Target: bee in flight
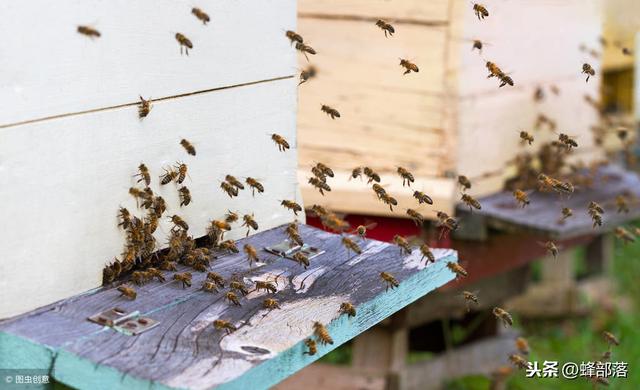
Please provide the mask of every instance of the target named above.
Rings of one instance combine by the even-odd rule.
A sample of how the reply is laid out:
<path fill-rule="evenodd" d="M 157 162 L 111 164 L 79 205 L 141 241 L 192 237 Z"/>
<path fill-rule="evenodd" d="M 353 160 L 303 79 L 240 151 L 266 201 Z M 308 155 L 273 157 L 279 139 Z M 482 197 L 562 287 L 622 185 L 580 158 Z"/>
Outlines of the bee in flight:
<path fill-rule="evenodd" d="M 595 76 L 595 71 L 590 64 L 586 63 L 583 63 L 582 68 L 582 72 L 583 74 L 587 74 L 586 81 L 587 83 L 589 79 L 589 78 L 593 76 Z"/>
<path fill-rule="evenodd" d="M 317 352 L 317 345 L 315 340 L 309 338 L 305 340 L 305 345 L 307 346 L 308 350 L 303 353 L 312 356 L 316 354 Z"/>
<path fill-rule="evenodd" d="M 471 188 L 471 183 L 467 176 L 463 175 L 459 175 L 458 178 L 458 183 L 462 188 L 462 190 L 463 192 Z"/>
<path fill-rule="evenodd" d="M 315 77 L 317 72 L 315 67 L 311 66 L 310 66 L 306 69 L 302 70 L 299 77 L 300 81 L 298 85 L 300 85 L 306 82 L 310 79 Z"/>
<path fill-rule="evenodd" d="M 331 190 L 330 186 L 316 177 L 311 177 L 313 178 L 309 178 L 308 183 L 317 188 L 322 196 L 323 194 L 324 196 L 324 191 L 330 192 Z"/>
<path fill-rule="evenodd" d="M 529 362 L 521 356 L 517 354 L 512 354 L 509 356 L 509 360 L 519 369 L 527 369 L 529 366 Z"/>
<path fill-rule="evenodd" d="M 480 4 L 474 2 L 473 6 L 473 10 L 479 21 L 489 16 L 489 13 L 486 7 Z"/>
<path fill-rule="evenodd" d="M 311 46 L 298 42 L 295 46 L 296 50 L 302 52 L 307 60 L 308 62 L 309 60 L 307 53 L 313 55 L 317 54 L 316 52 Z"/>
<path fill-rule="evenodd" d="M 387 272 L 381 272 L 380 275 L 381 278 L 386 285 L 386 290 L 395 288 L 399 287 L 399 283 L 395 277 L 391 274 Z"/>
<path fill-rule="evenodd" d="M 379 175 L 369 167 L 364 167 L 362 171 L 364 174 L 368 179 L 367 184 L 369 184 L 374 181 L 378 183 L 380 183 L 381 180 Z"/>
<path fill-rule="evenodd" d="M 504 326 L 506 327 L 514 325 L 513 324 L 513 320 L 510 314 L 505 310 L 499 307 L 494 307 L 492 311 L 492 312 L 496 318 L 502 321 Z"/>
<path fill-rule="evenodd" d="M 319 322 L 315 322 L 313 326 L 314 328 L 314 332 L 321 344 L 333 344 L 334 342 L 325 326 Z"/>
<path fill-rule="evenodd" d="M 209 15 L 200 9 L 195 7 L 193 7 L 191 13 L 198 19 L 203 22 L 204 26 L 205 25 L 210 21 L 210 19 Z"/>
<path fill-rule="evenodd" d="M 427 258 L 427 262 L 435 263 L 436 259 L 435 256 L 431 250 L 431 248 L 425 243 L 420 246 L 420 251 L 422 255 L 421 261 L 426 258 Z"/>
<path fill-rule="evenodd" d="M 288 142 L 281 136 L 277 134 L 273 133 L 271 136 L 272 140 L 275 142 L 278 147 L 279 151 L 285 151 L 290 148 L 290 146 Z"/>
<path fill-rule="evenodd" d="M 463 290 L 462 295 L 466 303 L 467 312 L 471 311 L 470 304 L 470 303 L 474 303 L 475 305 L 479 305 L 479 300 L 476 294 L 473 293 L 468 291 L 464 291 Z"/>
<path fill-rule="evenodd" d="M 400 59 L 400 61 L 399 65 L 406 69 L 405 70 L 404 74 L 403 72 L 404 75 L 408 74 L 412 72 L 419 72 L 419 69 L 417 65 L 405 59 Z"/>
<path fill-rule="evenodd" d="M 294 31 L 290 30 L 287 30 L 285 33 L 286 36 L 290 41 L 293 46 L 294 41 L 296 43 L 302 44 L 304 41 L 302 36 Z"/>
<path fill-rule="evenodd" d="M 384 31 L 385 37 L 392 36 L 394 32 L 395 34 L 395 30 L 393 26 L 387 22 L 381 19 L 380 19 L 375 23 L 377 27 L 378 27 Z"/>
<path fill-rule="evenodd" d="M 345 247 L 347 250 L 348 254 L 348 256 L 350 251 L 351 251 L 357 254 L 362 254 L 362 250 L 358 244 L 354 241 L 347 237 L 343 237 L 342 239 L 342 243 Z"/>
<path fill-rule="evenodd" d="M 405 184 L 406 183 L 410 188 L 411 184 L 415 181 L 413 174 L 412 174 L 406 169 L 402 167 L 398 167 L 397 170 L 398 173 L 403 180 L 403 188 Z"/>
<path fill-rule="evenodd" d="M 523 208 L 530 204 L 530 201 L 526 192 L 519 189 L 515 189 L 517 190 L 514 190 L 513 195 L 515 199 L 521 206 Z"/>
<path fill-rule="evenodd" d="M 481 208 L 481 205 L 478 200 L 467 194 L 463 193 L 462 193 L 461 197 L 461 201 L 465 203 L 469 208 L 471 212 L 474 208 L 478 210 L 482 209 Z"/>
<path fill-rule="evenodd" d="M 457 263 L 452 262 L 448 262 L 446 266 L 452 272 L 456 274 L 456 278 L 460 277 L 464 277 L 468 276 L 468 274 L 466 270 L 461 266 Z"/>
<path fill-rule="evenodd" d="M 534 139 L 533 135 L 532 135 L 526 131 L 521 131 L 520 133 L 520 137 L 522 141 L 527 143 L 531 146 L 534 141 Z"/>
<path fill-rule="evenodd" d="M 176 33 L 174 38 L 178 41 L 180 48 L 180 52 L 182 55 L 183 49 L 188 57 L 188 50 L 193 48 L 193 44 L 192 43 L 187 37 L 180 33 Z"/>
<path fill-rule="evenodd" d="M 194 146 L 187 140 L 186 139 L 182 139 L 180 142 L 180 145 L 186 150 L 189 155 L 195 156 L 196 154 L 196 150 Z"/>
<path fill-rule="evenodd" d="M 321 107 L 321 111 L 324 112 L 332 118 L 330 119 L 340 118 L 341 116 L 339 112 L 335 109 L 327 105 L 322 105 Z"/>
<path fill-rule="evenodd" d="M 93 39 L 93 38 L 97 38 L 101 36 L 101 33 L 97 30 L 91 27 L 87 26 L 82 26 L 82 25 L 77 27 L 77 32 L 81 34 L 89 37 Z"/>

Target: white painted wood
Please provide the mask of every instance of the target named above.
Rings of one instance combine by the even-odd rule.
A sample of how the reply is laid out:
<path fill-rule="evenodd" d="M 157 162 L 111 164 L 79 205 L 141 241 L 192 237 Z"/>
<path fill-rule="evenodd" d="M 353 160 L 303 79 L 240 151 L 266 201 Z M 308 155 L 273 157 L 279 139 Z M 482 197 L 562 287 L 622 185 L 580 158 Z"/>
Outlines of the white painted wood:
<path fill-rule="evenodd" d="M 139 96 L 157 98 L 290 75 L 296 71 L 293 65 L 294 51 L 283 33 L 296 25 L 294 0 L 201 0 L 196 5 L 210 15 L 211 22 L 206 26 L 190 13 L 196 3 L 185 0 L 153 0 L 129 1 L 72 0 L 60 2 L 32 0 L 28 1 L 8 1 L 0 3 L 0 13 L 4 21 L 0 24 L 0 35 L 5 37 L 0 48 L 0 107 L 0 126 L 40 118 L 136 102 Z M 179 46 L 174 36 L 177 31 L 183 34 L 194 43 L 188 57 L 180 54 Z M 91 39 L 76 32 L 77 25 L 90 25 L 102 33 L 101 38 Z"/>
<path fill-rule="evenodd" d="M 302 15 L 314 14 L 315 15 L 349 15 L 358 17 L 375 18 L 384 18 L 390 21 L 398 19 L 409 19 L 417 21 L 447 21 L 447 11 L 449 0 L 393 0 L 395 1 L 384 0 L 300 0 L 299 10 Z"/>
<path fill-rule="evenodd" d="M 279 206 L 280 199 L 290 199 L 301 202 L 296 185 L 295 79 L 288 79 L 173 99 L 156 103 L 149 116 L 141 122 L 137 119 L 137 107 L 129 107 L 39 122 L 1 130 L 0 161 L 0 218 L 5 224 L 0 242 L 0 290 L 1 294 L 0 319 L 100 286 L 102 268 L 123 250 L 124 233 L 116 227 L 118 206 L 123 206 L 140 215 L 128 190 L 135 182 L 134 174 L 139 163 L 144 162 L 152 172 L 152 189 L 167 200 L 169 208 L 166 215 L 179 214 L 191 225 L 190 233 L 196 237 L 204 235 L 209 219 L 220 218 L 229 209 L 243 213 L 255 213 L 255 218 L 262 230 L 293 220 L 293 213 Z M 193 200 L 191 205 L 180 208 L 176 184 L 159 187 L 158 177 L 166 167 L 180 160 L 189 165 L 189 176 L 184 183 L 190 188 Z M 218 187 L 227 173 L 242 178 L 250 175 L 263 181 L 265 192 L 253 198 L 249 190 L 241 191 L 238 198 L 231 199 Z M 293 148 L 281 153 L 268 135 L 274 132 L 284 135 Z M 197 156 L 188 156 L 179 143 L 183 137 L 191 141 L 197 150 Z M 170 226 L 165 220 L 156 233 L 159 243 L 164 245 Z M 243 237 L 247 231 L 238 224 L 228 238 Z"/>

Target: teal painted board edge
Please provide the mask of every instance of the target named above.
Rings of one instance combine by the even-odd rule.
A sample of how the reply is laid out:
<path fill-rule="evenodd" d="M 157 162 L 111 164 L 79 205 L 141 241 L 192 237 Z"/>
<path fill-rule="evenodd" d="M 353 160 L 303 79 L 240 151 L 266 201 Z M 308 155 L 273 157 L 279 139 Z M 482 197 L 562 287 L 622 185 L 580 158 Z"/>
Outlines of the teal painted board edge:
<path fill-rule="evenodd" d="M 50 370 L 55 354 L 55 349 L 6 332 L 0 332 L 0 369 L 33 369 Z"/>
<path fill-rule="evenodd" d="M 352 339 L 394 313 L 439 287 L 454 279 L 455 275 L 446 266 L 447 262 L 457 262 L 457 255 L 448 255 L 429 267 L 403 281 L 397 289 L 391 289 L 372 300 L 359 306 L 356 317 L 349 319 L 347 315 L 342 315 L 326 326 L 334 341 L 333 345 L 322 346 L 318 342 L 318 353 L 313 356 L 305 355 L 306 347 L 302 341 L 271 359 L 251 369 L 239 377 L 231 381 L 214 387 L 218 390 L 244 390 L 249 389 L 256 390 L 267 389 L 276 384 L 330 352 L 342 344 Z M 358 320 L 364 317 L 369 317 L 364 325 Z M 431 278 L 424 280 L 424 273 L 430 274 Z"/>

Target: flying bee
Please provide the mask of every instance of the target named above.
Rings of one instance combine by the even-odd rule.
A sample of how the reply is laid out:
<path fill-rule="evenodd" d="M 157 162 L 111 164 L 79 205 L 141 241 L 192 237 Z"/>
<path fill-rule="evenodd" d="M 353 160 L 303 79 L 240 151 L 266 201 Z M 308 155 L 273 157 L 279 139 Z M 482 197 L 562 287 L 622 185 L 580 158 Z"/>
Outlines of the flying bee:
<path fill-rule="evenodd" d="M 225 181 L 223 181 L 220 186 L 227 195 L 231 198 L 235 197 L 233 196 L 238 196 L 238 189 L 229 183 Z"/>
<path fill-rule="evenodd" d="M 489 16 L 489 13 L 486 7 L 480 4 L 474 2 L 473 6 L 473 10 L 478 19 L 479 20 L 484 19 L 484 18 Z"/>
<path fill-rule="evenodd" d="M 262 193 L 264 192 L 264 188 L 262 184 L 257 180 L 251 177 L 247 177 L 245 181 L 249 186 L 252 190 L 252 196 L 254 196 L 257 189 L 258 193 Z"/>
<path fill-rule="evenodd" d="M 482 40 L 474 39 L 472 45 L 472 51 L 477 49 L 480 53 L 481 54 L 482 54 L 483 44 Z"/>
<path fill-rule="evenodd" d="M 315 166 L 317 169 L 325 175 L 332 178 L 335 176 L 333 170 L 326 165 L 318 162 Z"/>
<path fill-rule="evenodd" d="M 381 197 L 382 202 L 388 205 L 389 205 L 390 210 L 393 211 L 393 206 L 397 206 L 398 203 L 396 199 L 393 197 L 385 193 Z"/>
<path fill-rule="evenodd" d="M 125 296 L 131 300 L 135 300 L 137 296 L 137 293 L 134 288 L 129 287 L 122 285 L 124 286 L 120 286 L 116 289 L 122 294 L 120 295 Z"/>
<path fill-rule="evenodd" d="M 417 65 L 405 59 L 400 59 L 400 61 L 399 65 L 406 69 L 403 74 L 404 75 L 408 74 L 412 72 L 419 72 L 419 69 Z"/>
<path fill-rule="evenodd" d="M 329 213 L 323 206 L 314 204 L 315 205 L 312 205 L 311 209 L 318 217 L 322 217 L 328 215 Z"/>
<path fill-rule="evenodd" d="M 325 326 L 319 322 L 315 321 L 313 325 L 314 331 L 314 332 L 320 343 L 324 345 L 329 344 L 333 344 L 333 340 Z"/>
<path fill-rule="evenodd" d="M 609 350 L 613 344 L 614 345 L 618 346 L 620 345 L 620 341 L 618 340 L 616 336 L 611 333 L 607 331 L 603 331 L 602 335 L 605 341 L 609 346 Z"/>
<path fill-rule="evenodd" d="M 397 170 L 398 174 L 400 175 L 403 180 L 403 188 L 405 184 L 406 183 L 410 188 L 411 183 L 415 182 L 414 176 L 406 169 L 402 167 L 398 167 Z"/>
<path fill-rule="evenodd" d="M 309 60 L 307 53 L 313 55 L 317 54 L 316 52 L 311 46 L 298 42 L 295 46 L 296 50 L 302 52 L 307 60 L 308 62 Z"/>
<path fill-rule="evenodd" d="M 369 167 L 364 167 L 363 170 L 364 175 L 368 178 L 367 184 L 369 184 L 374 181 L 378 183 L 380 183 L 380 176 L 374 171 Z"/>
<path fill-rule="evenodd" d="M 588 82 L 588 81 L 591 76 L 595 76 L 595 71 L 591 66 L 590 64 L 586 63 L 585 62 L 582 66 L 582 72 L 583 74 L 587 74 L 586 82 Z"/>
<path fill-rule="evenodd" d="M 321 111 L 324 112 L 332 118 L 330 119 L 340 118 L 341 116 L 339 112 L 335 109 L 327 105 L 322 105 L 321 107 Z"/>
<path fill-rule="evenodd" d="M 593 214 L 591 215 L 593 222 L 593 228 L 595 228 L 597 226 L 602 226 L 603 222 L 602 217 L 600 214 Z"/>
<path fill-rule="evenodd" d="M 465 203 L 469 208 L 471 212 L 474 208 L 480 210 L 481 208 L 481 204 L 476 199 L 469 195 L 464 193 L 462 193 L 461 197 L 461 201 Z"/>
<path fill-rule="evenodd" d="M 277 134 L 273 133 L 271 136 L 272 140 L 275 142 L 278 147 L 279 151 L 283 151 L 283 152 L 290 148 L 290 146 L 288 142 L 281 136 Z"/>
<path fill-rule="evenodd" d="M 300 246 L 303 246 L 304 244 L 303 240 L 299 232 L 295 231 L 287 230 L 287 233 L 290 240 Z"/>
<path fill-rule="evenodd" d="M 263 302 L 263 308 L 268 309 L 281 309 L 281 308 L 277 300 L 272 298 L 265 298 Z"/>
<path fill-rule="evenodd" d="M 203 22 L 204 26 L 205 25 L 210 21 L 210 19 L 209 15 L 200 9 L 195 7 L 193 7 L 191 13 L 198 19 Z"/>
<path fill-rule="evenodd" d="M 566 134 L 560 132 L 559 136 L 559 140 L 561 144 L 565 146 L 567 150 L 571 150 L 574 147 L 578 147 L 578 145 L 576 141 L 572 138 Z"/>
<path fill-rule="evenodd" d="M 559 250 L 556 244 L 552 241 L 546 241 L 543 245 L 549 254 L 553 256 L 554 260 L 555 258 L 556 260 L 559 253 Z"/>
<path fill-rule="evenodd" d="M 166 271 L 177 271 L 177 267 L 175 263 L 167 260 L 164 260 L 159 266 L 160 269 Z"/>
<path fill-rule="evenodd" d="M 463 291 L 462 294 L 466 304 L 467 312 L 471 311 L 470 304 L 471 302 L 475 304 L 475 305 L 479 305 L 479 301 L 477 295 L 471 292 L 467 291 Z"/>
<path fill-rule="evenodd" d="M 347 314 L 349 318 L 350 317 L 355 317 L 356 315 L 356 309 L 354 305 L 352 303 L 348 302 L 344 302 L 342 303 L 341 303 L 339 311 L 344 314 Z"/>
<path fill-rule="evenodd" d="M 138 167 L 138 169 L 139 173 L 134 176 L 136 177 L 140 177 L 137 182 L 144 182 L 146 186 L 150 186 L 151 178 L 148 167 L 143 163 L 141 163 Z"/>
<path fill-rule="evenodd" d="M 503 76 L 505 74 L 504 73 L 497 64 L 493 63 L 494 62 L 487 61 L 485 65 L 488 71 L 489 71 L 489 76 L 488 74 L 487 78 L 495 77 L 499 78 Z"/>
<path fill-rule="evenodd" d="M 315 166 L 311 168 L 311 173 L 317 178 L 321 181 L 326 183 L 327 178 L 326 177 L 325 173 L 317 167 Z"/>
<path fill-rule="evenodd" d="M 417 211 L 410 208 L 406 210 L 406 214 L 411 218 L 418 227 L 423 225 L 424 223 L 424 216 Z"/>
<path fill-rule="evenodd" d="M 297 203 L 293 201 L 289 200 L 283 200 L 282 202 L 281 200 L 281 205 L 286 208 L 293 211 L 295 216 L 299 215 L 297 213 L 302 211 L 302 207 Z"/>
<path fill-rule="evenodd" d="M 188 57 L 188 50 L 193 48 L 193 44 L 192 43 L 187 37 L 180 33 L 176 33 L 174 38 L 178 41 L 180 48 L 180 53 L 182 56 L 183 49 L 184 47 L 184 51 Z"/>
<path fill-rule="evenodd" d="M 492 311 L 492 312 L 496 318 L 502 321 L 504 326 L 506 327 L 514 325 L 513 324 L 513 320 L 510 314 L 505 310 L 499 307 L 494 307 Z"/>
<path fill-rule="evenodd" d="M 188 170 L 188 166 L 184 163 L 176 162 L 176 166 L 175 167 L 177 171 L 178 174 L 176 182 L 179 184 L 183 184 L 182 183 L 185 179 L 187 175 Z"/>
<path fill-rule="evenodd" d="M 190 204 L 191 202 L 191 195 L 189 189 L 185 186 L 183 186 L 178 189 L 180 200 L 180 206 L 186 206 Z"/>
<path fill-rule="evenodd" d="M 89 37 L 93 39 L 93 38 L 97 38 L 101 36 L 101 33 L 92 27 L 81 25 L 77 27 L 77 32 L 81 34 Z"/>
<path fill-rule="evenodd" d="M 196 150 L 194 146 L 187 140 L 186 139 L 182 139 L 180 142 L 180 144 L 186 151 L 189 155 L 196 156 Z"/>
<path fill-rule="evenodd" d="M 616 196 L 615 201 L 617 208 L 617 213 L 629 213 L 630 210 L 628 204 L 627 198 L 624 194 L 620 194 Z"/>
<path fill-rule="evenodd" d="M 591 201 L 588 206 L 588 209 L 590 213 L 597 213 L 602 214 L 605 212 L 603 208 L 597 202 L 593 201 Z"/>
<path fill-rule="evenodd" d="M 441 211 L 437 211 L 436 215 L 438 219 L 438 224 L 452 231 L 457 229 L 458 227 L 458 223 L 454 218 L 449 216 L 447 213 Z"/>
<path fill-rule="evenodd" d="M 346 248 L 349 255 L 349 251 L 352 251 L 357 254 L 362 254 L 362 250 L 358 244 L 354 241 L 347 237 L 343 237 L 342 239 L 342 243 Z"/>
<path fill-rule="evenodd" d="M 500 82 L 499 88 L 500 86 L 500 88 L 505 86 L 506 85 L 514 86 L 514 83 L 513 78 L 506 74 L 502 74 L 499 76 Z"/>
<path fill-rule="evenodd" d="M 286 37 L 290 40 L 292 45 L 293 45 L 294 41 L 296 43 L 302 44 L 304 41 L 302 36 L 295 32 L 290 30 L 287 30 L 285 33 Z"/>
<path fill-rule="evenodd" d="M 120 206 L 118 217 L 120 221 L 117 226 L 122 226 L 122 228 L 126 230 L 127 229 L 131 226 L 131 215 L 127 208 L 121 207 Z"/>
<path fill-rule="evenodd" d="M 386 290 L 384 291 L 388 291 L 389 288 L 394 289 L 392 288 L 397 288 L 399 285 L 399 283 L 395 277 L 391 274 L 387 272 L 381 272 L 380 275 L 381 278 L 386 285 Z"/>
<path fill-rule="evenodd" d="M 425 243 L 420 246 L 420 251 L 422 255 L 421 261 L 426 258 L 428 264 L 428 262 L 435 263 L 436 261 L 435 255 L 434 255 L 429 246 Z"/>
<path fill-rule="evenodd" d="M 232 303 L 237 306 L 241 306 L 241 305 L 237 296 L 234 292 L 233 292 L 230 291 L 225 294 L 225 299 L 226 299 L 231 303 Z"/>
<path fill-rule="evenodd" d="M 251 266 L 253 262 L 254 261 L 258 262 L 259 261 L 257 253 L 257 250 L 253 246 L 249 244 L 245 244 L 243 248 L 244 251 L 247 255 L 250 265 Z"/>
<path fill-rule="evenodd" d="M 467 277 L 468 275 L 467 271 L 461 266 L 457 263 L 451 262 L 447 262 L 447 268 L 452 272 L 456 274 L 456 278 L 463 277 Z"/>
<path fill-rule="evenodd" d="M 631 56 L 633 55 L 632 51 L 628 48 L 627 47 L 623 47 L 622 50 L 623 55 Z"/>
<path fill-rule="evenodd" d="M 209 281 L 204 281 L 202 286 L 202 290 L 213 293 L 219 292 L 218 291 L 217 285 L 213 282 Z"/>
<path fill-rule="evenodd" d="M 428 195 L 421 191 L 414 191 L 413 193 L 413 197 L 417 199 L 419 204 L 421 204 L 425 203 L 430 205 L 434 204 L 432 198 L 428 196 Z"/>
<path fill-rule="evenodd" d="M 310 265 L 309 258 L 301 252 L 296 252 L 293 256 L 293 260 L 297 262 L 301 265 L 303 265 L 306 270 L 309 265 Z"/>
<path fill-rule="evenodd" d="M 315 340 L 309 338 L 305 340 L 305 345 L 307 346 L 308 350 L 303 353 L 311 356 L 316 354 L 317 352 L 317 345 Z"/>
<path fill-rule="evenodd" d="M 173 280 L 180 281 L 182 284 L 182 288 L 191 287 L 192 274 L 189 272 L 184 272 L 182 273 L 175 273 L 173 276 Z"/>
<path fill-rule="evenodd" d="M 298 85 L 302 85 L 301 84 L 306 82 L 310 79 L 315 77 L 317 72 L 315 67 L 311 66 L 310 66 L 306 69 L 301 71 L 300 76 L 300 81 Z"/>
<path fill-rule="evenodd" d="M 151 103 L 151 99 L 146 100 L 141 96 L 139 96 L 140 100 L 140 107 L 139 105 L 138 110 L 139 118 L 141 119 L 147 117 L 150 112 L 152 107 Z"/>
<path fill-rule="evenodd" d="M 275 284 L 271 282 L 267 281 L 255 281 L 255 290 L 258 291 L 264 290 L 265 292 L 274 294 L 277 292 L 277 288 Z"/>
<path fill-rule="evenodd" d="M 522 337 L 517 337 L 515 341 L 516 348 L 523 354 L 525 355 L 529 355 L 530 351 L 529 345 L 526 339 Z"/>
<path fill-rule="evenodd" d="M 253 216 L 254 215 L 248 215 L 248 214 L 243 216 L 243 220 L 244 222 L 241 226 L 246 226 L 248 230 L 246 236 L 248 236 L 251 230 L 251 229 L 258 230 L 259 227 Z"/>
<path fill-rule="evenodd" d="M 322 181 L 315 177 L 311 177 L 313 178 L 309 178 L 308 183 L 317 188 L 321 194 L 322 195 L 324 195 L 324 191 L 330 192 L 331 190 L 330 186 L 326 183 L 322 182 Z"/>
<path fill-rule="evenodd" d="M 225 215 L 225 220 L 224 220 L 227 224 L 236 222 L 239 218 L 238 214 L 229 210 L 228 211 Z M 229 229 L 226 230 L 230 230 L 230 226 L 229 225 Z"/>
<path fill-rule="evenodd" d="M 362 178 L 362 169 L 361 167 L 357 167 L 353 169 L 349 178 L 349 180 L 353 179 L 357 179 L 358 177 Z"/>
<path fill-rule="evenodd" d="M 458 178 L 458 183 L 461 187 L 463 192 L 471 188 L 471 183 L 469 179 L 465 176 L 463 175 L 459 175 Z M 432 204 L 432 201 L 431 203 L 428 204 Z"/>
<path fill-rule="evenodd" d="M 182 218 L 177 215 L 174 215 L 170 217 L 169 218 L 176 228 L 181 228 L 186 231 L 189 230 L 189 226 L 188 225 Z"/>
<path fill-rule="evenodd" d="M 225 178 L 226 181 L 233 186 L 241 190 L 244 189 L 244 185 L 232 175 L 226 175 Z"/>
<path fill-rule="evenodd" d="M 392 36 L 394 32 L 395 34 L 395 30 L 393 26 L 387 22 L 381 19 L 378 19 L 375 24 L 378 27 L 384 31 L 385 37 Z"/>
<path fill-rule="evenodd" d="M 238 249 L 234 240 L 228 240 L 221 242 L 218 246 L 219 249 L 229 251 L 227 252 L 234 253 L 239 253 L 239 249 Z"/>
<path fill-rule="evenodd" d="M 534 142 L 534 138 L 531 134 L 526 131 L 521 131 L 520 133 L 520 137 L 523 142 L 527 142 L 530 146 Z"/>
<path fill-rule="evenodd" d="M 624 243 L 630 243 L 635 242 L 635 238 L 633 234 L 626 229 L 622 227 L 616 227 L 614 230 L 614 234 Z"/>
<path fill-rule="evenodd" d="M 366 235 L 368 230 L 375 228 L 378 224 L 374 222 L 370 222 L 370 223 L 364 225 L 360 225 L 353 231 L 349 233 L 357 233 L 360 238 L 364 240 L 366 240 Z"/>
<path fill-rule="evenodd" d="M 225 330 L 226 333 L 229 334 L 233 332 L 238 329 L 230 322 L 225 320 L 223 320 L 218 319 L 213 321 L 213 325 L 216 330 Z"/>
<path fill-rule="evenodd" d="M 517 354 L 512 354 L 509 356 L 509 360 L 519 369 L 526 369 L 529 367 L 529 363 L 526 359 L 521 356 Z"/>
<path fill-rule="evenodd" d="M 573 210 L 567 207 L 563 207 L 561 211 L 562 216 L 560 218 L 558 221 L 558 223 L 562 224 L 567 219 L 572 216 L 573 216 Z"/>
<path fill-rule="evenodd" d="M 386 195 L 386 190 L 380 185 L 376 183 L 375 182 L 372 186 L 372 189 L 376 195 L 378 199 L 382 199 L 383 196 Z"/>
<path fill-rule="evenodd" d="M 161 185 L 165 185 L 176 179 L 178 176 L 178 172 L 172 169 L 174 168 L 169 168 L 168 170 L 163 168 L 165 173 L 164 174 L 160 176 L 161 181 L 160 182 Z"/>
<path fill-rule="evenodd" d="M 517 189 L 513 191 L 513 195 L 515 199 L 521 206 L 523 208 L 530 204 L 530 201 L 526 192 L 519 189 Z"/>

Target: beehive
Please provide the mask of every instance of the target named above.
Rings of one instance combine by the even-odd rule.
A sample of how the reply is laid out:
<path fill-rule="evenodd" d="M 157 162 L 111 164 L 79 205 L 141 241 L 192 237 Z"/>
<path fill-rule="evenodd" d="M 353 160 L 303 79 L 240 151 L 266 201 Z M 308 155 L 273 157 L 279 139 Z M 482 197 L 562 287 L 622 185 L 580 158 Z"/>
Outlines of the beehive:
<path fill-rule="evenodd" d="M 212 19 L 206 26 L 191 14 L 192 3 L 185 1 L 104 2 L 95 0 L 54 3 L 35 0 L 0 4 L 3 20 L 0 31 L 7 38 L 1 49 L 0 103 L 4 108 L 0 116 L 0 215 L 4 227 L 0 244 L 0 319 L 100 286 L 103 267 L 122 252 L 125 234 L 117 225 L 116 213 L 122 205 L 137 215 L 141 214 L 127 189 L 136 184 L 136 168 L 142 161 L 151 169 L 153 190 L 166 199 L 169 209 L 165 216 L 178 214 L 186 220 L 194 237 L 204 236 L 208 220 L 221 218 L 228 208 L 242 214 L 254 213 L 261 231 L 293 219 L 293 214 L 279 206 L 279 199 L 299 200 L 296 184 L 296 150 L 280 153 L 268 134 L 278 132 L 295 145 L 295 57 L 283 31 L 295 28 L 295 0 L 237 1 L 232 2 L 208 1 L 199 5 Z M 185 182 L 192 194 L 193 204 L 180 208 L 176 185 L 158 186 L 159 175 L 178 160 L 189 165 L 189 176 Z M 232 200 L 219 187 L 226 174 L 261 179 L 266 193 L 254 197 L 246 190 Z M 154 100 L 150 114 L 141 121 L 138 117 L 138 95 Z M 174 36 L 179 31 L 194 43 L 188 55 L 182 54 Z M 77 25 L 89 25 L 102 33 L 94 39 L 76 33 Z M 162 247 L 171 226 L 165 217 L 155 236 Z M 179 144 L 184 137 L 193 143 L 198 155 L 190 157 Z M 238 226 L 228 238 L 243 236 L 247 230 Z"/>
<path fill-rule="evenodd" d="M 557 131 L 576 136 L 580 144 L 573 158 L 589 161 L 601 155 L 594 146 L 590 128 L 597 123 L 597 112 L 583 99 L 586 94 L 597 100 L 600 79 L 598 74 L 587 83 L 581 71 L 583 62 L 589 63 L 599 72 L 599 60 L 580 50 L 581 45 L 599 50 L 598 38 L 601 31 L 601 10 L 599 1 L 485 1 L 490 16 L 480 21 L 474 14 L 471 3 L 457 0 L 406 0 L 390 2 L 381 0 L 301 0 L 299 7 L 299 31 L 318 54 L 309 59 L 317 69 L 317 77 L 300 86 L 298 129 L 301 167 L 298 174 L 305 204 L 319 203 L 343 212 L 400 216 L 378 201 L 370 189 L 358 180 L 348 181 L 349 172 L 356 166 L 370 166 L 380 173 L 387 190 L 398 199 L 400 207 L 412 207 L 411 191 L 403 187 L 395 170 L 398 165 L 407 168 L 416 175 L 415 188 L 430 194 L 436 203 L 430 209 L 451 212 L 459 196 L 453 175 L 463 174 L 473 179 L 472 195 L 479 196 L 500 190 L 507 176 L 513 173 L 509 163 L 522 147 L 518 134 L 520 130 L 530 131 L 537 138 L 534 147 L 559 136 L 547 130 L 533 131 L 537 115 L 541 113 L 557 121 Z M 337 178 L 329 181 L 333 192 L 324 197 L 306 183 L 313 162 L 323 162 L 338 170 Z M 493 61 L 513 78 L 516 86 L 499 88 L 497 78 L 487 78 L 486 61 Z M 407 58 L 418 65 L 419 73 L 403 74 L 398 58 Z M 395 27 L 396 33 L 388 39 L 374 23 L 383 18 Z M 322 103 L 339 109 L 342 118 L 332 120 L 319 110 Z M 533 96 L 539 86 L 545 91 L 545 101 L 534 103 Z M 486 43 L 481 53 L 471 48 L 475 38 Z M 308 67 L 307 61 L 301 55 L 299 62 L 300 69 Z M 557 96 L 549 91 L 553 84 L 561 91 Z"/>

